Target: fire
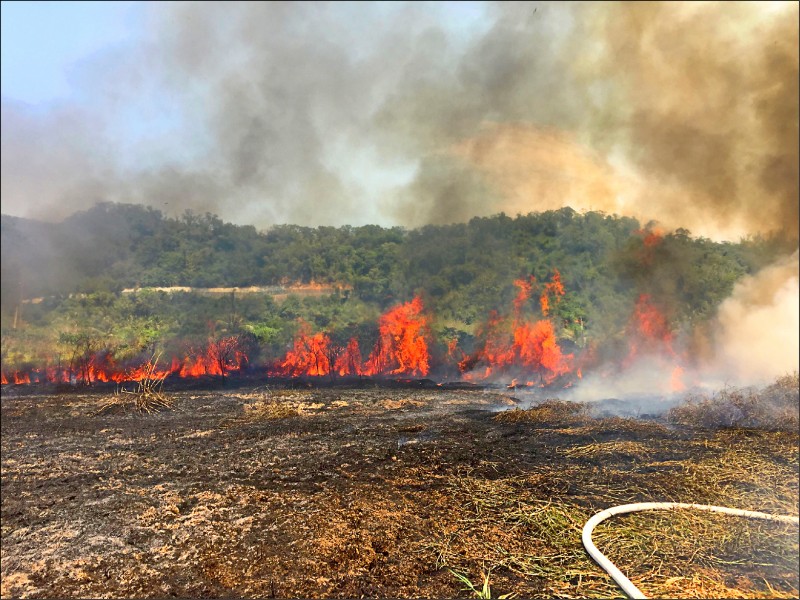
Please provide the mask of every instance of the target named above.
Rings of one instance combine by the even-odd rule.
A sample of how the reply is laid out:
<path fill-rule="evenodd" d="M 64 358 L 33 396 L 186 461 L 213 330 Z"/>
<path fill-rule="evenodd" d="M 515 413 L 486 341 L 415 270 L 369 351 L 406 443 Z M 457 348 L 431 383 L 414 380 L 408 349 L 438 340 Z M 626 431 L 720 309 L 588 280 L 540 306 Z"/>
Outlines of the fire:
<path fill-rule="evenodd" d="M 675 392 L 683 391 L 686 387 L 684 380 L 685 369 L 681 363 L 683 357 L 675 349 L 675 336 L 667 317 L 648 294 L 640 294 L 634 309 L 628 329 L 628 341 L 629 349 L 627 357 L 622 361 L 622 368 L 628 368 L 641 357 L 646 356 L 660 361 L 666 367 L 671 366 L 670 389 Z"/>
<path fill-rule="evenodd" d="M 483 364 L 482 379 L 511 370 L 519 370 L 529 374 L 537 374 L 541 383 L 548 384 L 557 377 L 571 372 L 572 368 L 570 364 L 573 355 L 564 354 L 558 344 L 553 324 L 549 320 L 515 323 L 509 335 L 502 319 L 495 313 L 490 319 L 483 334 L 485 340 L 482 348 L 462 361 L 459 366 L 462 371 L 469 372 Z"/>
<path fill-rule="evenodd" d="M 514 285 L 518 287 L 519 291 L 514 300 L 514 307 L 515 315 L 520 315 L 522 308 L 531 296 L 533 285 L 535 282 L 535 278 L 531 275 L 528 280 L 522 279 L 518 279 L 514 281 Z"/>
<path fill-rule="evenodd" d="M 287 376 L 324 376 L 333 372 L 341 376 L 354 375 L 427 375 L 430 369 L 427 338 L 428 326 L 420 297 L 391 309 L 381 316 L 378 324 L 379 338 L 370 356 L 363 363 L 358 339 L 352 338 L 344 348 L 334 345 L 326 332 L 311 334 L 308 324 L 302 323 L 292 347 L 273 372 Z"/>
<path fill-rule="evenodd" d="M 634 232 L 642 237 L 642 241 L 645 247 L 651 248 L 660 244 L 663 240 L 664 232 L 659 228 L 653 228 L 655 229 L 643 230 L 638 230 Z"/>
<path fill-rule="evenodd" d="M 447 359 L 451 365 L 457 365 L 462 377 L 470 381 L 508 377 L 511 387 L 557 385 L 568 386 L 582 377 L 582 369 L 599 367 L 594 346 L 590 345 L 576 361 L 574 355 L 563 350 L 558 339 L 557 321 L 549 318 L 566 293 L 559 270 L 554 270 L 549 282 L 542 282 L 539 292 L 533 275 L 513 281 L 518 290 L 508 313 L 491 311 L 485 323 L 476 333 L 476 349 L 467 355 L 454 338 L 447 343 Z M 430 328 L 421 297 L 391 308 L 381 316 L 377 324 L 377 341 L 365 360 L 358 339 L 353 337 L 344 345 L 338 345 L 327 331 L 313 332 L 309 324 L 302 321 L 292 346 L 268 373 L 290 377 L 377 376 L 385 375 L 426 376 L 431 372 Z M 43 381 L 76 383 L 140 381 L 145 378 L 220 376 L 242 369 L 248 361 L 236 337 L 211 340 L 202 350 L 190 350 L 183 358 L 173 357 L 168 363 L 155 366 L 150 362 L 120 364 L 109 350 L 77 359 L 67 367 L 51 366 L 23 371 L 2 371 L 2 382 L 20 384 Z M 636 302 L 627 331 L 628 353 L 621 366 L 629 368 L 641 355 L 654 356 L 672 366 L 672 389 L 683 389 L 684 368 L 674 347 L 674 335 L 667 317 L 650 295 L 641 294 Z M 526 303 L 537 294 L 542 316 L 537 319 L 525 314 Z"/>
<path fill-rule="evenodd" d="M 482 347 L 459 362 L 459 368 L 467 379 L 486 378 L 511 371 L 521 371 L 529 375 L 537 375 L 541 385 L 546 385 L 558 377 L 572 372 L 572 355 L 563 353 L 558 343 L 555 327 L 550 320 L 544 319 L 533 322 L 525 320 L 522 315 L 522 308 L 532 294 L 535 278 L 514 280 L 519 291 L 513 302 L 513 314 L 511 318 L 502 316 L 495 311 L 491 312 L 484 327 L 478 332 L 477 337 L 482 340 Z M 551 282 L 546 283 L 540 296 L 540 305 L 543 316 L 547 316 L 551 307 L 550 298 L 557 304 L 565 293 L 559 270 L 554 270 Z M 516 377 L 512 382 L 513 387 L 518 386 Z M 534 381 L 528 381 L 527 385 L 534 385 Z"/>
<path fill-rule="evenodd" d="M 636 230 L 633 234 L 640 236 L 642 240 L 642 247 L 639 255 L 639 259 L 643 266 L 647 266 L 651 265 L 654 259 L 655 249 L 663 242 L 664 236 L 664 231 L 658 227 Z"/>
<path fill-rule="evenodd" d="M 540 297 L 540 305 L 543 316 L 548 316 L 550 308 L 550 298 L 552 297 L 557 305 L 565 294 L 564 286 L 561 281 L 561 276 L 559 271 L 555 269 L 550 283 L 545 284 L 544 289 Z"/>
<path fill-rule="evenodd" d="M 678 392 L 683 391 L 687 388 L 683 381 L 684 369 L 680 365 L 676 365 L 673 370 L 671 377 L 670 385 L 670 389 L 674 392 Z"/>
<path fill-rule="evenodd" d="M 654 303 L 650 295 L 641 293 L 637 301 L 629 328 L 629 355 L 624 363 L 630 363 L 636 356 L 642 352 L 653 354 L 665 353 L 671 356 L 676 356 L 672 346 L 673 336 L 668 320 L 661 310 Z"/>
<path fill-rule="evenodd" d="M 365 366 L 364 375 L 391 374 L 418 375 L 425 376 L 430 370 L 428 345 L 426 339 L 428 332 L 428 324 L 423 312 L 423 305 L 420 297 L 415 297 L 412 301 L 399 305 L 381 316 L 379 323 L 379 339 Z"/>
<path fill-rule="evenodd" d="M 550 321 L 541 320 L 532 325 L 525 323 L 515 329 L 514 336 L 514 349 L 521 365 L 534 372 L 546 373 L 549 379 L 567 373 L 571 370 L 567 357 L 562 353 L 557 341 L 553 325 Z"/>
<path fill-rule="evenodd" d="M 343 353 L 337 357 L 334 367 L 340 376 L 353 375 L 363 375 L 361 352 L 357 338 L 351 338 Z"/>
<path fill-rule="evenodd" d="M 153 368 L 149 360 L 135 366 L 120 366 L 110 351 L 103 351 L 81 359 L 67 367 L 50 365 L 26 372 L 18 371 L 10 373 L 2 372 L 2 385 L 11 382 L 17 384 L 40 383 L 44 382 L 57 383 L 82 382 L 88 384 L 94 382 L 111 382 L 140 381 L 146 378 L 164 378 L 171 375 L 182 377 L 195 377 L 205 375 L 219 375 L 240 370 L 247 364 L 247 357 L 241 349 L 237 338 L 230 337 L 217 340 L 211 340 L 203 351 L 192 353 L 183 360 L 173 357 L 168 366 Z"/>
<path fill-rule="evenodd" d="M 321 332 L 312 335 L 307 324 L 303 322 L 294 342 L 292 350 L 288 351 L 284 359 L 279 365 L 279 373 L 288 376 L 321 376 L 328 375 L 332 369 L 328 353 L 329 351 L 330 339 L 326 334 Z"/>

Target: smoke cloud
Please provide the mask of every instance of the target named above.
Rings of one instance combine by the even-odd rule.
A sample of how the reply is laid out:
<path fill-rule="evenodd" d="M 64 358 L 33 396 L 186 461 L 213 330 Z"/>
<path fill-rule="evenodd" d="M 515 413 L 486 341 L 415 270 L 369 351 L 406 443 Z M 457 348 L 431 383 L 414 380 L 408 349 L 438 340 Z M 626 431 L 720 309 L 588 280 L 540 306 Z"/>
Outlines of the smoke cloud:
<path fill-rule="evenodd" d="M 146 33 L 135 45 L 114 48 L 74 67 L 75 97 L 56 106 L 32 107 L 2 99 L 2 192 L 4 213 L 56 219 L 101 200 L 149 203 L 174 215 L 188 208 L 263 227 L 282 221 L 308 225 L 376 222 L 409 225 L 463 221 L 477 215 L 538 211 L 568 205 L 641 217 L 713 237 L 729 237 L 780 228 L 796 238 L 798 222 L 798 7 L 797 3 L 503 3 L 486 5 L 480 18 L 464 19 L 467 5 L 260 3 L 160 3 L 149 6 Z"/>
<path fill-rule="evenodd" d="M 719 309 L 714 329 L 716 333 L 714 358 L 707 372 L 716 373 L 718 377 L 726 382 L 737 384 L 770 382 L 781 376 L 797 371 L 800 360 L 800 301 L 797 294 L 800 287 L 800 258 L 796 251 L 793 255 L 742 280 L 736 284 L 732 296 L 723 302 Z"/>

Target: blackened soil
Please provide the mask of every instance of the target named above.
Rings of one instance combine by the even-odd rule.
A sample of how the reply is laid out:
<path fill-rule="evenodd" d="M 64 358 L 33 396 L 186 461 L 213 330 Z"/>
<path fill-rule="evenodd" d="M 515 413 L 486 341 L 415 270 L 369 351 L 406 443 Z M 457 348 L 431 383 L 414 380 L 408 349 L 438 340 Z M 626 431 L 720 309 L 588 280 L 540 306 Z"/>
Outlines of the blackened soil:
<path fill-rule="evenodd" d="M 527 500 L 569 502 L 587 515 L 613 504 L 664 498 L 676 461 L 689 459 L 688 435 L 661 427 L 624 427 L 607 420 L 594 427 L 561 428 L 495 421 L 493 409 L 514 404 L 508 394 L 473 390 L 383 389 L 176 391 L 174 409 L 146 415 L 120 409 L 96 414 L 108 395 L 62 395 L 2 398 L 2 597 L 470 597 L 442 563 L 442 549 L 463 523 L 467 500 L 454 481 L 521 481 Z M 579 597 L 581 581 L 556 581 L 499 570 L 497 584 L 524 597 L 557 593 Z M 598 458 L 591 445 L 606 442 L 637 444 L 641 439 L 654 444 L 649 463 L 667 466 L 647 470 L 632 453 Z M 589 448 L 581 458 L 564 451 L 582 446 Z M 655 463 L 655 452 L 669 454 L 669 460 Z M 276 405 L 291 409 L 287 414 L 270 412 Z"/>

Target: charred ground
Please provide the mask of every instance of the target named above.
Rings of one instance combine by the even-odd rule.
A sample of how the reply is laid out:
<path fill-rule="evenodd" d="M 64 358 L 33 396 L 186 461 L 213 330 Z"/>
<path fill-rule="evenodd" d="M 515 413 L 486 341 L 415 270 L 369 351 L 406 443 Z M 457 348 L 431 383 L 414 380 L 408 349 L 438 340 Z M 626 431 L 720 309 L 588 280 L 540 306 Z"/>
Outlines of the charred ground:
<path fill-rule="evenodd" d="M 174 409 L 147 416 L 121 409 L 97 412 L 110 398 L 105 392 L 18 396 L 4 393 L 2 401 L 2 597 L 469 597 L 451 570 L 465 575 L 480 588 L 487 572 L 495 595 L 582 597 L 620 595 L 613 583 L 583 552 L 579 529 L 593 513 L 612 505 L 640 501 L 692 501 L 796 515 L 798 502 L 798 432 L 674 427 L 660 421 L 594 417 L 555 401 L 527 411 L 495 412 L 517 403 L 511 391 L 370 388 L 194 390 L 170 392 Z M 615 518 L 595 531 L 596 542 L 647 595 L 676 597 L 797 597 L 797 528 L 710 515 L 654 514 Z"/>

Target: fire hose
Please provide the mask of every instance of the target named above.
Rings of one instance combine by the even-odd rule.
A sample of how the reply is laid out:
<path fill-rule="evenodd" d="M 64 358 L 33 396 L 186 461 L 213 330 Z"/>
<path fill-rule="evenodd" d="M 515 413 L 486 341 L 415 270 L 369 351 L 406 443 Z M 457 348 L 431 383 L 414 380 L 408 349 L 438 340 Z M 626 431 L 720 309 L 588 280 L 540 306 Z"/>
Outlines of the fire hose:
<path fill-rule="evenodd" d="M 719 506 L 670 502 L 646 502 L 614 506 L 594 515 L 585 525 L 582 532 L 582 539 L 584 547 L 597 564 L 606 571 L 630 598 L 637 599 L 648 599 L 604 554 L 599 551 L 592 541 L 592 531 L 601 522 L 614 515 L 641 511 L 660 510 L 694 509 L 752 518 L 798 524 L 800 520 L 797 516 L 775 515 L 761 512 L 729 508 Z"/>

